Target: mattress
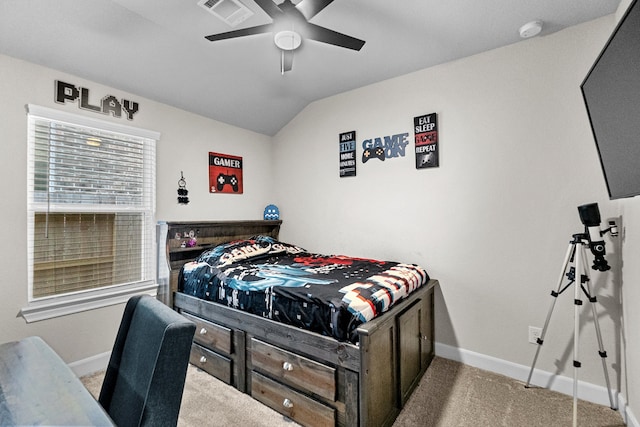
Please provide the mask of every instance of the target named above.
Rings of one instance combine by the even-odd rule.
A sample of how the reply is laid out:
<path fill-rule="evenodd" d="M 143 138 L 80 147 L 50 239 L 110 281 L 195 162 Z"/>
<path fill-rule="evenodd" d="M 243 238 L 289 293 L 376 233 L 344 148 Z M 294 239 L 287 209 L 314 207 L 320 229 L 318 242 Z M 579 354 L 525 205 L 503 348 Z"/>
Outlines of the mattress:
<path fill-rule="evenodd" d="M 366 259 L 340 255 L 326 255 L 311 253 L 298 246 L 280 241 L 268 236 L 257 236 L 250 239 L 232 242 L 217 246 L 204 252 L 195 260 L 184 265 L 179 273 L 178 292 L 221 304 L 279 322 L 302 328 L 348 342 L 357 343 L 358 337 L 356 330 L 359 325 L 382 314 L 428 281 L 429 277 L 424 268 L 414 264 Z"/>

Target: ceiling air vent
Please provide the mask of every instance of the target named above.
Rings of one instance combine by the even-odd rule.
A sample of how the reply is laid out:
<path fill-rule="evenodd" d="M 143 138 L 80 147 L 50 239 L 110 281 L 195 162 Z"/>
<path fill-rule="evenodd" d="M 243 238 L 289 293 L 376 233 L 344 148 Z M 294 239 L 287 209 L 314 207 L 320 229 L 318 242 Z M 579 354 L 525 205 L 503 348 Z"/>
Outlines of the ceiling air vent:
<path fill-rule="evenodd" d="M 254 13 L 239 0 L 199 0 L 198 5 L 202 7 L 232 27 L 236 26 L 254 14 Z"/>

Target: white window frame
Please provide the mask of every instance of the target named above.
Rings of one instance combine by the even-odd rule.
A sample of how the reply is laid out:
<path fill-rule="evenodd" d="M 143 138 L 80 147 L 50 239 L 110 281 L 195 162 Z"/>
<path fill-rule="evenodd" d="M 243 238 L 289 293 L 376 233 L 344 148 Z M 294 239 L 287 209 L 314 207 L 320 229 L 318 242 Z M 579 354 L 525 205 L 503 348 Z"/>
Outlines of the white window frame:
<path fill-rule="evenodd" d="M 20 315 L 29 323 L 126 302 L 132 296 L 142 294 L 157 296 L 158 285 L 155 277 L 148 277 L 143 281 L 135 283 L 116 285 L 95 289 L 35 299 L 32 298 L 33 269 L 33 242 L 31 225 L 28 234 L 28 305 L 21 310 Z M 63 122 L 74 125 L 98 129 L 109 132 L 125 134 L 152 140 L 154 153 L 156 143 L 160 137 L 160 133 L 148 130 L 106 121 L 30 104 L 27 108 L 28 118 L 28 143 L 29 149 L 28 158 L 27 177 L 28 185 L 33 186 L 34 162 L 34 140 L 32 120 L 38 118 Z M 156 198 L 155 191 L 155 154 L 149 171 L 151 179 L 150 187 L 151 223 L 149 231 L 151 242 L 150 247 L 146 248 L 148 252 L 144 255 L 152 265 L 150 274 L 154 275 L 157 268 L 155 221 Z M 28 224 L 32 224 L 35 213 L 42 209 L 36 209 L 33 196 L 29 195 L 27 208 Z M 33 189 L 28 188 L 29 194 L 33 194 Z"/>

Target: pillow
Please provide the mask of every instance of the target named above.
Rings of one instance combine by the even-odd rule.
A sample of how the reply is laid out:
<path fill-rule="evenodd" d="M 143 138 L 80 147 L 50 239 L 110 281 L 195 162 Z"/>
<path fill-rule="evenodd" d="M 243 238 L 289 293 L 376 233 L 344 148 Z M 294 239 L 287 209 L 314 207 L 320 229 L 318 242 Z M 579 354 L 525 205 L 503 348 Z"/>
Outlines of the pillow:
<path fill-rule="evenodd" d="M 235 241 L 219 245 L 202 253 L 196 261 L 199 262 L 204 262 L 213 267 L 219 267 L 226 266 L 238 261 L 248 259 L 258 259 L 278 254 L 296 254 L 308 252 L 304 249 L 297 246 L 279 241 L 272 237 L 259 235 L 248 239 Z"/>

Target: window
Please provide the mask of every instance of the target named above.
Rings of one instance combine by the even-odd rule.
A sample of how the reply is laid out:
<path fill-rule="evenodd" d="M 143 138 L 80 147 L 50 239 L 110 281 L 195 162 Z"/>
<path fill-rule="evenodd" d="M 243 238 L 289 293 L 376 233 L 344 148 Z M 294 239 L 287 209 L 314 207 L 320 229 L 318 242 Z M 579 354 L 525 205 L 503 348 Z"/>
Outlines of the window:
<path fill-rule="evenodd" d="M 155 277 L 155 149 L 158 133 L 30 105 L 28 113 L 28 307 L 21 312 L 28 322 L 126 301 L 130 296 L 141 292 L 154 294 L 156 290 Z"/>

